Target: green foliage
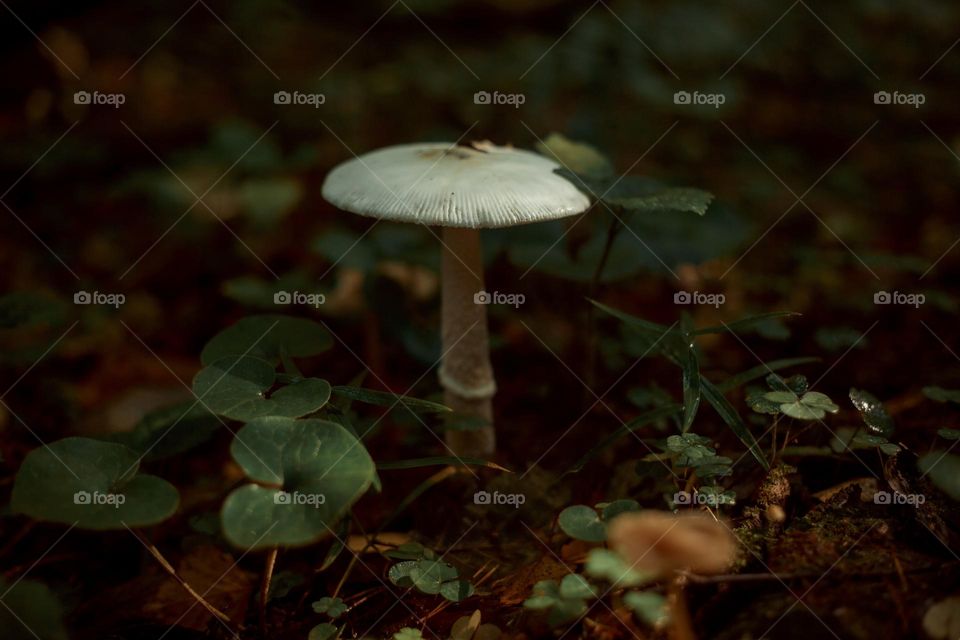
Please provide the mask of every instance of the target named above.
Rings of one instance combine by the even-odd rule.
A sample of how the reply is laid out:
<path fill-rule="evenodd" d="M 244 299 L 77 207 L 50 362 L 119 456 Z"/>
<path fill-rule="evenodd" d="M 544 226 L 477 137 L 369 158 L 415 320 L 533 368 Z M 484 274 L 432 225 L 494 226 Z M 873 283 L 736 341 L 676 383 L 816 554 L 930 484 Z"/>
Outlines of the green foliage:
<path fill-rule="evenodd" d="M 921 457 L 918 462 L 918 468 L 939 488 L 953 499 L 960 502 L 960 456 L 954 455 L 944 451 L 934 451 Z"/>
<path fill-rule="evenodd" d="M 308 640 L 331 640 L 339 634 L 340 629 L 335 625 L 328 623 L 321 623 L 311 629 L 308 635 Z"/>
<path fill-rule="evenodd" d="M 422 593 L 429 595 L 441 595 L 446 599 L 452 602 L 459 602 L 473 595 L 474 587 L 470 582 L 458 578 L 458 569 L 436 558 L 431 550 L 421 549 L 422 557 L 416 559 L 404 560 L 391 566 L 388 572 L 388 576 L 392 583 L 400 587 L 409 588 L 415 588 Z M 415 554 L 417 550 L 409 549 L 408 553 Z"/>
<path fill-rule="evenodd" d="M 338 521 L 372 484 L 375 476 L 374 464 L 364 446 L 348 431 L 338 424 L 323 420 L 297 420 L 273 416 L 253 420 L 238 432 L 231 446 L 231 454 L 251 480 L 268 485 L 248 484 L 233 491 L 224 502 L 221 516 L 226 537 L 236 546 L 251 549 L 306 545 L 326 537 Z"/>
<path fill-rule="evenodd" d="M 388 407 L 403 407 L 416 413 L 446 413 L 452 410 L 441 404 L 387 392 L 371 390 L 357 387 L 339 385 L 332 388 L 332 392 L 336 395 L 353 400 L 369 404 Z"/>
<path fill-rule="evenodd" d="M 939 402 L 947 402 L 960 403 L 960 390 L 950 390 L 937 386 L 927 386 L 922 389 L 923 394 L 930 399 Z"/>
<path fill-rule="evenodd" d="M 235 420 L 247 421 L 266 416 L 301 417 L 317 411 L 327 403 L 331 394 L 331 387 L 327 381 L 315 378 L 298 378 L 268 394 L 277 382 L 275 366 L 266 360 L 249 356 L 227 356 L 207 366 L 196 375 L 193 381 L 193 392 L 213 412 Z"/>
<path fill-rule="evenodd" d="M 392 635 L 393 640 L 423 640 L 422 632 L 417 628 L 404 627 Z"/>
<path fill-rule="evenodd" d="M 332 338 L 323 326 L 310 320 L 279 315 L 257 315 L 246 317 L 220 332 L 206 344 L 201 354 L 201 360 L 204 365 L 210 365 L 229 356 L 259 358 L 274 363 L 278 362 L 282 354 L 292 357 L 310 357 L 321 353 L 332 347 Z"/>
<path fill-rule="evenodd" d="M 711 327 L 698 331 L 687 322 L 682 324 L 679 330 L 642 319 L 592 300 L 591 301 L 596 307 L 613 316 L 650 341 L 646 351 L 660 355 L 682 369 L 682 379 L 685 385 L 685 406 L 688 412 L 695 408 L 693 399 L 694 389 L 699 388 L 699 392 L 703 399 L 707 401 L 764 468 L 770 468 L 765 455 L 735 409 L 723 395 L 723 391 L 699 373 L 696 374 L 698 381 L 696 385 L 688 381 L 693 375 L 693 363 L 689 360 L 697 355 L 692 346 L 693 337 L 702 332 L 719 332 L 721 328 Z M 752 317 L 740 321 L 740 324 L 753 322 Z M 748 381 L 742 378 L 737 380 L 738 385 Z M 772 370 L 772 367 L 764 366 L 764 372 Z M 732 323 L 725 328 L 732 329 L 736 323 Z M 811 401 L 815 401 L 816 397 L 811 397 Z"/>
<path fill-rule="evenodd" d="M 943 428 L 938 430 L 938 435 L 943 438 L 949 440 L 960 440 L 960 430 L 954 429 Z"/>
<path fill-rule="evenodd" d="M 881 403 L 876 397 L 866 391 L 851 388 L 849 394 L 851 401 L 858 411 L 867 428 L 874 434 L 887 439 L 895 430 L 895 425 L 893 420 Z"/>
<path fill-rule="evenodd" d="M 640 506 L 635 500 L 622 499 L 609 503 L 598 503 L 595 509 L 585 505 L 576 505 L 568 507 L 561 512 L 558 519 L 559 526 L 566 534 L 575 539 L 592 542 L 598 542 L 606 540 L 607 532 L 607 523 L 616 516 L 622 513 L 639 510 Z"/>
<path fill-rule="evenodd" d="M 605 178 L 613 175 L 614 169 L 610 160 L 592 146 L 584 143 L 572 141 L 560 133 L 552 132 L 543 141 L 536 144 L 537 151 L 543 155 L 549 157 L 576 174 L 598 178 Z"/>
<path fill-rule="evenodd" d="M 129 447 L 140 454 L 147 461 L 160 460 L 178 455 L 206 442 L 221 425 L 220 421 L 197 401 L 188 401 L 154 410 L 148 413 L 139 421 L 131 432 L 120 433 L 113 436 L 114 440 Z"/>
<path fill-rule="evenodd" d="M 333 619 L 337 618 L 347 611 L 348 607 L 341 598 L 324 597 L 319 600 L 312 603 L 312 607 L 313 611 L 320 614 L 324 614 Z"/>
<path fill-rule="evenodd" d="M 85 529 L 104 530 L 145 526 L 158 523 L 173 515 L 178 506 L 179 496 L 175 486 L 155 476 L 137 473 L 140 461 L 137 453 L 124 445 L 79 437 L 69 437 L 30 451 L 17 473 L 12 495 L 11 506 L 13 510 L 39 520 L 69 524 Z"/>
<path fill-rule="evenodd" d="M 498 640 L 502 634 L 501 630 L 495 625 L 489 623 L 481 624 L 481 614 L 478 609 L 470 616 L 464 616 L 456 620 L 452 626 L 449 640 Z"/>
<path fill-rule="evenodd" d="M 712 441 L 708 438 L 691 433 L 687 433 L 680 435 L 672 435 L 667 438 L 666 445 L 666 451 L 675 454 L 676 465 L 683 467 L 695 466 L 697 460 L 714 457 L 717 451 L 709 446 Z"/>
<path fill-rule="evenodd" d="M 610 583 L 612 589 L 638 586 L 650 582 L 656 576 L 646 575 L 627 565 L 620 554 L 606 548 L 594 548 L 589 551 L 584 571 L 592 577 L 605 580 Z"/>
<path fill-rule="evenodd" d="M 775 414 L 781 413 L 796 419 L 808 421 L 822 420 L 827 413 L 836 413 L 840 409 L 829 397 L 822 393 L 808 390 L 809 386 L 805 376 L 799 375 L 785 379 L 772 373 L 766 380 L 770 391 L 754 393 L 747 397 L 747 402 L 756 413 Z"/>
<path fill-rule="evenodd" d="M 637 591 L 633 591 L 624 594 L 623 599 L 624 604 L 634 612 L 640 620 L 651 626 L 656 627 L 664 624 L 669 617 L 666 599 L 661 595 L 654 592 L 647 591 L 643 592 Z"/>
<path fill-rule="evenodd" d="M 0 606 L 0 626 L 4 640 L 68 640 L 68 635 L 63 623 L 63 609 L 56 595 L 43 583 L 28 579 L 21 579 L 11 584 L 0 576 L 0 594 L 3 606 Z"/>
<path fill-rule="evenodd" d="M 548 624 L 555 627 L 575 620 L 587 612 L 587 600 L 597 596 L 596 589 L 585 579 L 581 576 L 576 574 L 567 574 L 559 584 L 553 580 L 540 581 L 534 585 L 532 595 L 523 603 L 525 608 L 536 610 L 548 610 Z"/>

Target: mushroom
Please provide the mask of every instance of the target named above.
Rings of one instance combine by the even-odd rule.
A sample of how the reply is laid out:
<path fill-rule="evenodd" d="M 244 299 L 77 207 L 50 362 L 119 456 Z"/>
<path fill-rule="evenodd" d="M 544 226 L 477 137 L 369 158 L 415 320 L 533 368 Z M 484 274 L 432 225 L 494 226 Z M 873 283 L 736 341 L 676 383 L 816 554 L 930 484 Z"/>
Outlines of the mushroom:
<path fill-rule="evenodd" d="M 467 147 L 449 143 L 407 144 L 383 148 L 342 163 L 328 174 L 322 188 L 323 198 L 341 209 L 377 219 L 442 226 L 442 358 L 437 377 L 445 391 L 445 404 L 459 414 L 481 418 L 486 426 L 469 430 L 447 429 L 446 443 L 456 455 L 490 455 L 494 450 L 495 442 L 491 401 L 496 389 L 489 353 L 486 305 L 491 301 L 485 292 L 479 228 L 507 227 L 571 216 L 588 209 L 589 199 L 568 181 L 553 172 L 559 165 L 537 154 L 480 141 Z"/>
<path fill-rule="evenodd" d="M 736 559 L 737 545 L 733 535 L 727 526 L 708 515 L 698 512 L 686 512 L 678 514 L 651 510 L 620 515 L 609 524 L 608 539 L 611 546 L 635 569 L 665 577 L 676 571 L 687 570 L 697 574 L 718 574 L 728 569 Z"/>

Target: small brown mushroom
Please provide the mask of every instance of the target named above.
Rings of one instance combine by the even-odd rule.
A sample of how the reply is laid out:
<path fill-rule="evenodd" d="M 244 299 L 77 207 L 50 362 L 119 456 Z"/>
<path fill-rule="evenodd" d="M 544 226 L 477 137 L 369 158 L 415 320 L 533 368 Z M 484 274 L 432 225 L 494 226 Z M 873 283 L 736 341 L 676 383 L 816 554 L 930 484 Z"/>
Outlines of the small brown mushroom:
<path fill-rule="evenodd" d="M 728 569 L 734 562 L 737 550 L 736 540 L 729 528 L 709 515 L 699 512 L 674 513 L 653 510 L 620 515 L 611 522 L 608 535 L 609 544 L 635 569 L 666 577 L 675 571 L 687 570 L 697 574 L 719 574 Z"/>

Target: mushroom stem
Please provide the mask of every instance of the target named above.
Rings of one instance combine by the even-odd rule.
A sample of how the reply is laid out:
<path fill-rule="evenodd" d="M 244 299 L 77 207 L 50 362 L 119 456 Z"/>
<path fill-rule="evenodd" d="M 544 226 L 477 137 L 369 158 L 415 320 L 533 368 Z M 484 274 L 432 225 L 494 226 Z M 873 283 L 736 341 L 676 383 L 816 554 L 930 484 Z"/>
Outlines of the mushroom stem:
<path fill-rule="evenodd" d="M 445 388 L 445 404 L 457 413 L 484 419 L 488 424 L 477 429 L 465 430 L 447 429 L 446 434 L 447 445 L 457 456 L 486 456 L 493 453 L 495 445 L 491 400 L 496 388 L 489 354 L 489 347 L 486 304 L 475 299 L 475 295 L 484 291 L 483 269 L 480 236 L 478 229 L 444 227 L 442 233 L 443 247 L 441 271 L 442 275 L 442 360 L 439 371 L 440 384 Z"/>

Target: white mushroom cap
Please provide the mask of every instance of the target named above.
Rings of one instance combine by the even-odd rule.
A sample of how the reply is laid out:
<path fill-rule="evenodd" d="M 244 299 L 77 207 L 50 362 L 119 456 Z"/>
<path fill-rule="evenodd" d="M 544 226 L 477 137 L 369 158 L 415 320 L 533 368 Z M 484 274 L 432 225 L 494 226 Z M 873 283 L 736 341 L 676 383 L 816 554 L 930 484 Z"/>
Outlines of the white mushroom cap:
<path fill-rule="evenodd" d="M 472 146 L 458 146 L 451 143 L 425 143 L 393 146 L 374 151 L 340 164 L 329 173 L 322 187 L 322 197 L 339 208 L 355 213 L 381 219 L 453 227 L 480 228 L 505 227 L 570 216 L 588 209 L 589 199 L 570 182 L 553 172 L 560 165 L 535 153 L 481 142 Z"/>

